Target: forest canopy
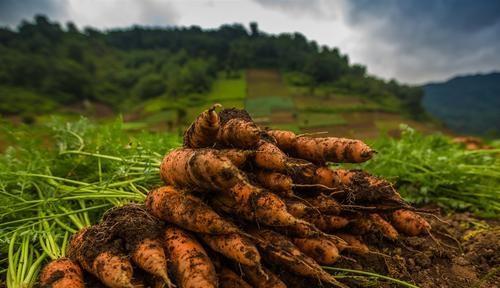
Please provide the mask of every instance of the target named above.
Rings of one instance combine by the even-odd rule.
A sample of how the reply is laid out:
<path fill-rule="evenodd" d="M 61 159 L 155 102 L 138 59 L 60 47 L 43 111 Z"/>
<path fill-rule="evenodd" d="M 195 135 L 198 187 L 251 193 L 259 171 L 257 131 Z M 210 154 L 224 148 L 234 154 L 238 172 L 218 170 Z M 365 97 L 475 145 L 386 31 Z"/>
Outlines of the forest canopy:
<path fill-rule="evenodd" d="M 78 29 L 72 22 L 62 25 L 38 14 L 32 21 L 23 21 L 16 29 L 0 28 L 0 93 L 3 100 L 0 104 L 0 113 L 9 114 L 34 110 L 38 112 L 49 111 L 56 105 L 66 105 L 86 100 L 102 102 L 108 104 L 118 111 L 123 111 L 144 99 L 162 96 L 174 99 L 208 91 L 219 73 L 230 75 L 247 68 L 270 68 L 293 74 L 293 84 L 311 87 L 329 85 L 365 96 L 375 101 L 379 101 L 388 95 L 399 99 L 403 110 L 416 118 L 424 114 L 420 103 L 423 93 L 420 88 L 401 84 L 394 80 L 386 81 L 367 74 L 365 66 L 350 63 L 349 58 L 337 49 L 319 45 L 299 33 L 268 34 L 259 30 L 257 23 L 251 23 L 248 29 L 240 24 L 223 25 L 216 29 L 203 29 L 197 26 L 185 27 L 134 27 L 101 31 L 93 28 Z"/>

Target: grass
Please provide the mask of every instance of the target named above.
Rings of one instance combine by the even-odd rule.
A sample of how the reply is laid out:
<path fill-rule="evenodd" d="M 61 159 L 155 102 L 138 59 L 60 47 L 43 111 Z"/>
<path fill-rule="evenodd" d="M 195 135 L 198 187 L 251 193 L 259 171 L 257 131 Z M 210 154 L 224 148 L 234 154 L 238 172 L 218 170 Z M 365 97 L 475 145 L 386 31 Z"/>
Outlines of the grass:
<path fill-rule="evenodd" d="M 279 72 L 274 70 L 253 69 L 249 69 L 246 75 L 248 90 L 247 98 L 249 99 L 265 97 L 266 98 L 270 96 L 284 98 L 288 98 L 291 96 L 290 91 L 286 85 L 282 81 L 281 76 Z"/>
<path fill-rule="evenodd" d="M 269 97 L 253 98 L 247 98 L 245 101 L 245 109 L 254 117 L 263 117 L 271 115 L 274 111 L 281 111 L 294 112 L 294 104 L 291 98 L 284 98 L 276 96 L 267 96 Z"/>
<path fill-rule="evenodd" d="M 449 138 L 439 134 L 425 136 L 408 127 L 404 127 L 399 140 L 386 137 L 381 138 L 373 144 L 378 153 L 375 159 L 366 163 L 363 167 L 376 175 L 395 180 L 399 190 L 406 199 L 414 203 L 420 204 L 435 203 L 447 209 L 462 210 L 468 210 L 485 217 L 498 217 L 500 213 L 500 160 L 499 155 L 500 149 L 466 151 L 459 145 L 451 142 Z"/>
<path fill-rule="evenodd" d="M 131 131 L 120 120 L 109 123 L 98 124 L 84 119 L 74 122 L 53 119 L 44 127 L 21 126 L 15 127 L 4 124 L 0 129 L 10 146 L 0 156 L 0 250 L 0 279 L 6 279 L 6 273 L 10 273 L 7 280 L 10 288 L 26 284 L 31 287 L 40 267 L 46 260 L 65 249 L 47 249 L 46 241 L 61 243 L 62 248 L 67 236 L 88 223 L 95 223 L 108 208 L 126 203 L 143 201 L 149 189 L 161 184 L 158 175 L 159 161 L 166 151 L 181 144 L 177 134 Z M 468 210 L 484 216 L 498 217 L 500 210 L 499 192 L 500 176 L 499 150 L 466 151 L 442 135 L 424 136 L 406 127 L 400 140 L 381 137 L 374 145 L 379 153 L 376 158 L 362 166 L 375 174 L 393 179 L 405 198 L 416 203 L 435 203 L 450 209 Z M 365 271 L 334 270 L 340 272 L 352 273 L 391 281 L 405 286 L 401 281 Z M 274 127 L 297 131 L 298 127 L 291 123 L 282 123 Z"/>
<path fill-rule="evenodd" d="M 228 78 L 223 75 L 219 75 L 218 79 L 214 83 L 212 87 L 210 92 L 206 96 L 206 101 L 211 102 L 219 102 L 243 100 L 246 96 L 246 84 L 245 73 L 241 72 L 238 78 Z"/>
<path fill-rule="evenodd" d="M 321 127 L 338 125 L 347 124 L 346 120 L 340 115 L 335 113 L 319 113 L 301 112 L 298 117 L 299 127 L 304 128 L 308 128 Z"/>

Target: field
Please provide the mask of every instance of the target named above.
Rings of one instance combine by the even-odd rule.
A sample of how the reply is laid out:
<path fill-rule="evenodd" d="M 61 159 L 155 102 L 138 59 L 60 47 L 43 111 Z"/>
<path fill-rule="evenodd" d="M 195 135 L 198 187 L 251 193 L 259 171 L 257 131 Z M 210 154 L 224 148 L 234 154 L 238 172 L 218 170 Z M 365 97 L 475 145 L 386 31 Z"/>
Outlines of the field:
<path fill-rule="evenodd" d="M 245 102 L 245 109 L 262 125 L 278 128 L 284 128 L 298 132 L 306 133 L 315 132 L 327 132 L 332 136 L 339 136 L 363 139 L 374 139 L 384 134 L 397 135 L 399 130 L 400 124 L 404 123 L 420 131 L 428 133 L 439 131 L 447 132 L 444 128 L 435 123 L 425 122 L 420 122 L 404 117 L 392 106 L 385 106 L 360 96 L 347 94 L 343 92 L 330 92 L 317 89 L 313 93 L 307 89 L 290 86 L 277 71 L 252 69 L 247 71 L 246 77 L 248 93 Z"/>

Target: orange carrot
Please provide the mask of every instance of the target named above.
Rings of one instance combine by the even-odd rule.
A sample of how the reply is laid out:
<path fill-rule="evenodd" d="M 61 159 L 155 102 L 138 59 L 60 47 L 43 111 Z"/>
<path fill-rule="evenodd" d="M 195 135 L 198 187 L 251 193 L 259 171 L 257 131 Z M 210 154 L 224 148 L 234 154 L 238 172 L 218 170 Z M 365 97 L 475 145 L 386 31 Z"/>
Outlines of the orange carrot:
<path fill-rule="evenodd" d="M 271 262 L 282 265 L 285 268 L 301 276 L 312 277 L 316 278 L 339 287 L 348 287 L 339 282 L 330 274 L 324 271 L 317 262 L 302 252 L 290 241 L 285 237 L 271 230 L 263 229 L 250 229 L 248 232 L 256 238 L 261 239 L 256 243 L 262 248 L 263 252 Z"/>
<path fill-rule="evenodd" d="M 261 168 L 288 174 L 294 175 L 295 173 L 304 174 L 312 176 L 316 168 L 313 164 L 307 161 L 300 159 L 290 158 L 277 147 L 273 144 L 267 141 L 261 140 L 258 144 L 254 160 L 256 165 Z"/>
<path fill-rule="evenodd" d="M 320 264 L 325 265 L 330 265 L 336 262 L 340 257 L 339 252 L 335 244 L 329 239 L 322 237 L 318 237 L 314 238 L 293 238 L 292 240 L 295 245 L 303 252 L 307 255 L 311 257 Z"/>
<path fill-rule="evenodd" d="M 210 147 L 214 145 L 220 126 L 219 122 L 219 118 L 215 110 L 221 104 L 214 104 L 213 106 L 201 113 L 184 133 L 184 147 L 191 148 L 201 148 Z"/>
<path fill-rule="evenodd" d="M 169 287 L 173 287 L 174 286 L 171 282 L 168 276 L 167 266 L 167 262 L 165 254 L 160 240 L 156 239 L 145 239 L 141 241 L 133 251 L 131 257 L 134 262 L 141 268 L 145 271 L 153 275 L 162 279 L 165 284 Z"/>
<path fill-rule="evenodd" d="M 234 165 L 239 168 L 243 167 L 247 162 L 247 161 L 255 155 L 255 151 L 251 150 L 244 150 L 231 148 L 229 149 L 223 149 L 219 150 L 219 154 L 224 157 L 228 158 L 231 162 Z"/>
<path fill-rule="evenodd" d="M 268 130 L 267 133 L 272 137 L 273 137 L 276 142 L 276 146 L 278 146 L 281 150 L 286 151 L 292 151 L 294 148 L 296 136 L 293 132 L 289 131 L 279 130 Z"/>
<path fill-rule="evenodd" d="M 264 191 L 248 184 L 240 185 L 238 184 L 231 190 L 232 196 L 216 195 L 212 197 L 213 205 L 228 213 L 235 214 L 247 220 L 254 221 L 266 225 L 286 228 L 300 236 L 305 237 L 321 234 L 319 230 L 311 224 L 303 220 L 296 218 L 287 211 L 286 204 L 276 195 L 267 191 Z"/>
<path fill-rule="evenodd" d="M 338 236 L 348 243 L 348 246 L 342 246 L 342 244 L 339 244 L 343 247 L 341 249 L 344 250 L 344 249 L 350 251 L 355 254 L 360 255 L 364 255 L 370 252 L 370 251 L 367 245 L 362 242 L 359 238 L 351 234 L 339 233 L 340 234 L 335 234 Z M 339 245 L 337 245 L 339 248 L 340 249 Z"/>
<path fill-rule="evenodd" d="M 228 158 L 220 156 L 219 150 L 209 149 L 195 149 L 180 148 L 172 151 L 165 156 L 160 167 L 160 173 L 162 178 L 167 184 L 179 187 L 185 187 L 202 191 L 211 190 L 220 190 L 229 189 L 239 182 L 246 181 L 246 177 Z"/>
<path fill-rule="evenodd" d="M 45 288 L 45 287 L 60 288 L 83 288 L 85 287 L 82 270 L 78 264 L 74 262 L 67 258 L 59 258 L 61 259 L 54 260 L 48 263 L 43 269 L 40 274 L 40 287 Z"/>
<path fill-rule="evenodd" d="M 384 236 L 392 240 L 394 240 L 398 239 L 399 235 L 399 234 L 395 228 L 378 214 L 376 213 L 372 213 L 368 215 L 370 216 L 370 218 L 374 225 Z"/>
<path fill-rule="evenodd" d="M 255 267 L 241 266 L 242 270 L 243 270 L 245 279 L 252 284 L 253 287 L 258 288 L 286 288 L 287 286 L 280 280 L 278 276 L 273 273 L 268 269 L 263 266 L 261 271 Z"/>
<path fill-rule="evenodd" d="M 209 234 L 222 234 L 239 233 L 239 229 L 232 223 L 219 216 L 212 208 L 204 203 L 198 198 L 183 191 L 170 186 L 165 186 L 154 190 L 149 193 L 145 203 L 148 211 L 153 215 L 165 221 L 173 223 L 190 231 Z"/>
<path fill-rule="evenodd" d="M 96 225 L 80 230 L 77 234 L 72 237 L 68 250 L 68 254 L 71 260 L 78 262 L 85 270 L 93 274 L 107 286 L 113 288 L 130 288 L 134 287 L 131 283 L 133 271 L 132 265 L 116 243 L 107 241 L 99 238 L 103 231 Z"/>
<path fill-rule="evenodd" d="M 407 235 L 412 236 L 416 236 L 426 232 L 430 231 L 431 227 L 429 223 L 423 218 L 417 214 L 413 212 L 408 210 L 400 209 L 401 210 L 394 211 L 392 215 L 392 223 L 398 231 L 402 232 Z"/>
<path fill-rule="evenodd" d="M 289 197 L 293 196 L 293 181 L 291 177 L 287 175 L 276 172 L 260 170 L 256 174 L 257 179 L 262 186 L 272 191 L 284 196 Z"/>
<path fill-rule="evenodd" d="M 308 216 L 301 218 L 311 223 L 321 230 L 328 233 L 345 227 L 349 224 L 349 220 L 343 217 L 334 215 L 328 215 L 323 214 L 319 215 L 314 215 Z"/>
<path fill-rule="evenodd" d="M 255 147 L 260 139 L 261 130 L 256 125 L 246 111 L 237 109 L 224 109 L 219 114 L 221 126 L 217 138 L 217 143 L 226 147 L 233 147 L 243 149 L 250 149 Z"/>
<path fill-rule="evenodd" d="M 168 257 L 172 264 L 177 282 L 181 288 L 214 288 L 218 286 L 216 273 L 214 267 L 209 258 L 206 252 L 200 244 L 189 234 L 181 229 L 171 226 L 166 228 L 164 235 L 164 242 Z"/>
<path fill-rule="evenodd" d="M 230 269 L 225 267 L 222 267 L 219 272 L 218 274 L 219 278 L 219 287 L 222 288 L 252 288 L 252 286 L 250 285 L 245 281 L 238 275 Z"/>
<path fill-rule="evenodd" d="M 315 138 L 303 136 L 298 137 L 290 131 L 270 131 L 267 133 L 275 138 L 279 147 L 292 155 L 292 156 L 300 158 L 319 164 L 323 164 L 326 162 L 349 163 L 360 163 L 368 160 L 373 156 L 374 152 L 371 148 L 361 141 L 357 140 L 343 138 L 327 137 Z"/>
<path fill-rule="evenodd" d="M 125 245 L 127 252 L 131 255 L 131 259 L 141 268 L 145 271 L 163 280 L 169 287 L 173 286 L 168 277 L 167 266 L 167 262 L 160 238 L 161 236 L 161 222 L 148 213 L 144 205 L 134 204 L 128 204 L 122 206 L 116 207 L 109 210 L 105 213 L 99 225 L 103 227 L 104 231 L 113 237 L 117 236 L 125 241 Z"/>
<path fill-rule="evenodd" d="M 260 255 L 257 249 L 253 243 L 246 237 L 239 234 L 234 233 L 232 234 L 217 235 L 199 234 L 200 238 L 213 250 L 220 253 L 228 258 L 233 260 L 241 264 L 251 266 L 260 266 Z"/>

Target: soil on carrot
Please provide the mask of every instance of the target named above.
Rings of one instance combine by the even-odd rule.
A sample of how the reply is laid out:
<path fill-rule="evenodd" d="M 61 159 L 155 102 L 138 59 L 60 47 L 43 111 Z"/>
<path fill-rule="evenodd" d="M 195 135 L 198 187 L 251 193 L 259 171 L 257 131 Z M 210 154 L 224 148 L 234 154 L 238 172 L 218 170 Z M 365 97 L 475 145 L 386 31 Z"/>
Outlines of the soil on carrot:
<path fill-rule="evenodd" d="M 445 223 L 431 217 L 425 216 L 432 225 L 432 236 L 406 237 L 400 234 L 400 240 L 395 242 L 385 239 L 373 233 L 363 236 L 365 243 L 369 244 L 371 250 L 380 252 L 382 254 L 370 254 L 363 256 L 344 254 L 352 259 L 344 257 L 332 267 L 361 270 L 388 276 L 408 282 L 423 288 L 447 287 L 488 288 L 500 287 L 500 220 L 481 220 L 466 213 L 440 217 Z M 403 287 L 385 280 L 365 279 L 345 279 L 341 280 L 351 287 Z M 302 279 L 287 275 L 281 275 L 290 287 L 311 287 L 310 279 Z"/>

